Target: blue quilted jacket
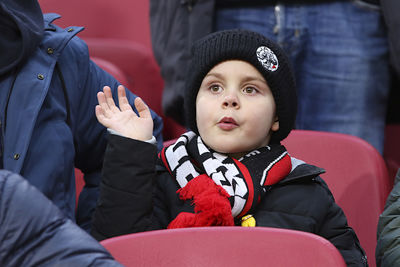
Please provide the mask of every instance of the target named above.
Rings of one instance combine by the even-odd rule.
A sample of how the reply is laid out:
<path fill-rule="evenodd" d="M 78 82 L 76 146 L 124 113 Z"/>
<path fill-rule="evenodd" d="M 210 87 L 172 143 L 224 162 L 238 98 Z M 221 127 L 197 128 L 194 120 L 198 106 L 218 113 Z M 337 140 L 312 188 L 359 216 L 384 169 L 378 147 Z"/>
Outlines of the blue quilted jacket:
<path fill-rule="evenodd" d="M 65 217 L 46 197 L 19 175 L 4 170 L 0 170 L 0 266 L 15 267 L 26 266 L 100 266 L 121 267 L 100 244 L 70 220 Z"/>

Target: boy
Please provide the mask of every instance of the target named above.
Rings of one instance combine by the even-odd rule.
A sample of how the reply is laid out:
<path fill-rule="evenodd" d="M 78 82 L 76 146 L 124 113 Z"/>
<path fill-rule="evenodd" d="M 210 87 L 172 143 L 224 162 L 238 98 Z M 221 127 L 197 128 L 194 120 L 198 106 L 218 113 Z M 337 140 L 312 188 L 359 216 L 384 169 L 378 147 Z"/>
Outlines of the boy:
<path fill-rule="evenodd" d="M 103 180 L 100 200 L 95 214 L 92 234 L 99 239 L 124 234 L 155 229 L 201 226 L 226 225 L 258 226 L 286 228 L 315 233 L 328 239 L 339 249 L 348 265 L 363 266 L 367 265 L 364 253 L 353 230 L 348 226 L 343 212 L 335 203 L 331 193 L 319 176 L 324 170 L 291 157 L 280 143 L 289 133 L 294 125 L 296 110 L 296 92 L 294 79 L 286 57 L 278 46 L 263 36 L 253 32 L 241 30 L 229 30 L 212 34 L 196 42 L 193 47 L 192 68 L 188 74 L 185 104 L 188 126 L 192 130 L 183 135 L 172 145 L 163 149 L 156 164 L 156 147 L 145 142 L 152 138 L 152 124 L 148 108 L 139 99 L 134 101 L 140 117 L 135 115 L 125 98 L 123 90 L 119 90 L 120 109 L 115 106 L 108 88 L 98 95 L 99 104 L 96 108 L 96 115 L 101 123 L 117 133 L 110 136 L 103 169 Z M 132 147 L 141 147 L 141 153 L 133 153 Z"/>

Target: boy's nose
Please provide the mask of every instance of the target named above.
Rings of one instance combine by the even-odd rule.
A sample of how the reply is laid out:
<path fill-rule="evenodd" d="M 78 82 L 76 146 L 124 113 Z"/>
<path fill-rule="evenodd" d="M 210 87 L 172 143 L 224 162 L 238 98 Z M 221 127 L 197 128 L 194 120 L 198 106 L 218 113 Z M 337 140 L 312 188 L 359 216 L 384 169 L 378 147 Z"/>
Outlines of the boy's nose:
<path fill-rule="evenodd" d="M 223 102 L 223 107 L 228 108 L 226 107 L 238 108 L 239 106 L 239 102 L 236 96 L 232 94 L 228 94 L 230 95 L 226 95 Z"/>

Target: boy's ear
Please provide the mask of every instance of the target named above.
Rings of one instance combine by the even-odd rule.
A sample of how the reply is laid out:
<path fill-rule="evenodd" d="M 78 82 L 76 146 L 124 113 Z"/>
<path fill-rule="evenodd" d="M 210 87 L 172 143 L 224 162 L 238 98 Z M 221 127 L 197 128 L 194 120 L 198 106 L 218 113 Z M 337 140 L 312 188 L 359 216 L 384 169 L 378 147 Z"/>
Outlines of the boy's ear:
<path fill-rule="evenodd" d="M 279 130 L 279 121 L 278 117 L 275 117 L 275 120 L 271 127 L 271 130 L 275 132 Z"/>

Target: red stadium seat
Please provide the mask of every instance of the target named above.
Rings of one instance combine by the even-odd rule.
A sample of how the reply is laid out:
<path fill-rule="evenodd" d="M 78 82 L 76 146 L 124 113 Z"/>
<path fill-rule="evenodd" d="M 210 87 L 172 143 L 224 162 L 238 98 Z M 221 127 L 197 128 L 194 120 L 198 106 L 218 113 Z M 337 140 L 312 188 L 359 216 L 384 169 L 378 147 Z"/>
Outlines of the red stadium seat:
<path fill-rule="evenodd" d="M 114 257 L 118 261 L 126 267 L 137 266 L 161 266 L 165 267 L 188 266 L 194 267 L 223 266 L 237 267 L 250 266 L 288 266 L 307 267 L 311 266 L 338 267 L 346 265 L 340 253 L 330 242 L 319 236 L 312 234 L 293 230 L 259 227 L 203 227 L 199 228 L 190 228 L 153 231 L 126 235 L 103 240 L 101 243 Z"/>
<path fill-rule="evenodd" d="M 127 0 L 116 0 L 112 1 L 108 0 L 70 0 L 66 1 L 52 0 L 38 0 L 43 13 L 58 13 L 63 17 L 55 22 L 59 26 L 65 27 L 73 25 L 78 26 L 84 26 L 85 30 L 78 35 L 84 39 L 88 37 L 121 39 L 138 42 L 150 48 L 151 47 L 149 13 L 149 0 L 141 0 L 137 1 Z"/>
<path fill-rule="evenodd" d="M 299 130 L 294 130 L 283 143 L 291 155 L 308 163 L 316 165 L 325 169 L 327 173 L 320 175 L 327 183 L 333 194 L 337 203 L 341 206 L 347 216 L 349 225 L 354 229 L 361 243 L 367 254 L 369 266 L 375 266 L 376 231 L 380 213 L 383 211 L 386 198 L 390 190 L 390 182 L 384 160 L 377 150 L 365 141 L 357 137 L 342 134 L 334 133 Z"/>

